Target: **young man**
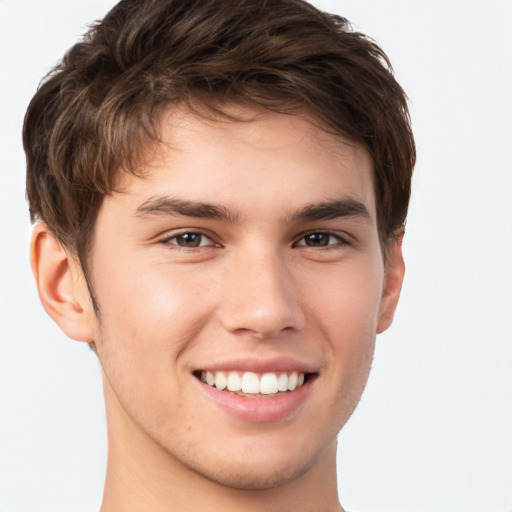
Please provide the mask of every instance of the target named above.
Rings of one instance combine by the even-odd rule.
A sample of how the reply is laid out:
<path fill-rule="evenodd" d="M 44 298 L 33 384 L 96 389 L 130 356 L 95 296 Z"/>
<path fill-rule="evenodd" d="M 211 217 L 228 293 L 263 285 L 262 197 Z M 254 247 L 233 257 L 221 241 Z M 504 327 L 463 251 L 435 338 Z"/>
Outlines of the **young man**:
<path fill-rule="evenodd" d="M 43 307 L 70 338 L 90 343 L 102 366 L 109 438 L 109 453 L 102 511 L 268 510 L 341 511 L 336 480 L 336 437 L 358 403 L 370 369 L 376 334 L 390 326 L 404 275 L 401 247 L 415 153 L 404 93 L 394 79 L 384 53 L 365 36 L 353 32 L 345 19 L 322 13 L 301 0 L 123 0 L 74 47 L 41 86 L 28 108 L 23 135 L 27 159 L 27 191 L 34 227 L 31 261 Z"/>

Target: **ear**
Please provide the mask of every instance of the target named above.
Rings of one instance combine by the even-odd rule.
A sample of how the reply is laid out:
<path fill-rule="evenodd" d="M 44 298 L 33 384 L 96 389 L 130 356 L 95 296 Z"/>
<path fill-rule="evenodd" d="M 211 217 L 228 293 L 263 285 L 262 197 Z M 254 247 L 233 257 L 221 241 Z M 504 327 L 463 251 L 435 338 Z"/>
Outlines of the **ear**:
<path fill-rule="evenodd" d="M 67 252 L 55 236 L 44 223 L 39 223 L 34 226 L 31 243 L 31 266 L 35 279 L 40 300 L 45 310 L 69 338 L 79 341 L 94 342 L 94 312 L 83 272 L 77 258 Z"/>
<path fill-rule="evenodd" d="M 391 242 L 388 258 L 385 267 L 385 275 L 381 300 L 377 330 L 378 335 L 389 328 L 392 322 L 400 294 L 405 272 L 405 266 L 402 253 L 403 230 L 396 234 L 396 236 Z"/>

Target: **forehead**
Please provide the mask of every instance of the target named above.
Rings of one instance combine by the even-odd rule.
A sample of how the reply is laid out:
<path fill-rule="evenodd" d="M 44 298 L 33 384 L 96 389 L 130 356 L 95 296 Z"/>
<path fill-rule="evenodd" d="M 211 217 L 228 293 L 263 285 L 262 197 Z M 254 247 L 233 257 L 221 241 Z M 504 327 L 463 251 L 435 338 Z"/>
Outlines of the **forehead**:
<path fill-rule="evenodd" d="M 160 120 L 160 142 L 148 153 L 139 177 L 124 172 L 118 189 L 127 200 L 139 201 L 153 195 L 181 195 L 188 199 L 245 206 L 273 198 L 277 203 L 280 199 L 295 197 L 297 203 L 325 200 L 348 195 L 366 203 L 370 212 L 374 211 L 373 168 L 371 158 L 363 146 L 326 130 L 311 116 L 301 113 L 287 115 L 232 105 L 223 110 L 228 116 L 215 116 L 211 114 L 195 113 L 184 107 L 168 108 Z"/>

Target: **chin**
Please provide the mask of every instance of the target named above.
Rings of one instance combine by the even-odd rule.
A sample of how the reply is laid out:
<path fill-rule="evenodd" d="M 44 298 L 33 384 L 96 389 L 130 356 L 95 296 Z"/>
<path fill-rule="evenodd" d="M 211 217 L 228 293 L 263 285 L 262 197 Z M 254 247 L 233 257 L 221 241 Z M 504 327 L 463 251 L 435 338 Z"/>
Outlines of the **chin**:
<path fill-rule="evenodd" d="M 294 450 L 262 450 L 248 454 L 241 451 L 230 459 L 225 453 L 214 460 L 211 458 L 193 462 L 189 460 L 187 464 L 192 471 L 214 483 L 233 489 L 242 490 L 267 490 L 283 486 L 300 478 L 313 468 L 321 457 L 322 453 L 307 452 L 304 448 Z"/>
<path fill-rule="evenodd" d="M 306 473 L 314 465 L 304 463 L 300 466 L 294 465 L 291 461 L 284 465 L 279 466 L 268 464 L 264 464 L 259 467 L 255 466 L 250 462 L 246 462 L 235 467 L 226 468 L 219 472 L 215 473 L 210 469 L 201 471 L 202 476 L 215 483 L 231 489 L 242 490 L 267 490 L 283 486 L 299 478 Z"/>

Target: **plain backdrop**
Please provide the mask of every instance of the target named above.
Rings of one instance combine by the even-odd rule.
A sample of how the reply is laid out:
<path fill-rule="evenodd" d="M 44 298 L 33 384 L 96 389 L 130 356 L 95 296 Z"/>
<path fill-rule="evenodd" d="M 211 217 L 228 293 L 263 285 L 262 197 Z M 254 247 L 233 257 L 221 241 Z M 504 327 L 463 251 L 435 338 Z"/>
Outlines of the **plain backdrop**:
<path fill-rule="evenodd" d="M 512 0 L 433 0 L 422 2 L 408 0 L 317 0 L 314 4 L 347 17 L 357 28 L 373 37 L 391 57 L 398 79 L 409 95 L 418 151 L 418 161 L 404 249 L 408 272 L 394 326 L 378 339 L 373 371 L 358 409 L 340 435 L 339 466 L 340 497 L 345 507 L 356 512 L 512 512 L 512 347 L 510 329 L 512 313 L 512 172 L 511 165 L 512 69 Z M 24 111 L 41 78 L 94 19 L 101 18 L 113 4 L 114 0 L 0 0 L 0 512 L 98 511 L 101 498 L 106 456 L 106 430 L 99 370 L 94 356 L 84 344 L 68 341 L 41 309 L 28 265 L 29 220 L 24 195 L 24 159 L 20 136 Z"/>

